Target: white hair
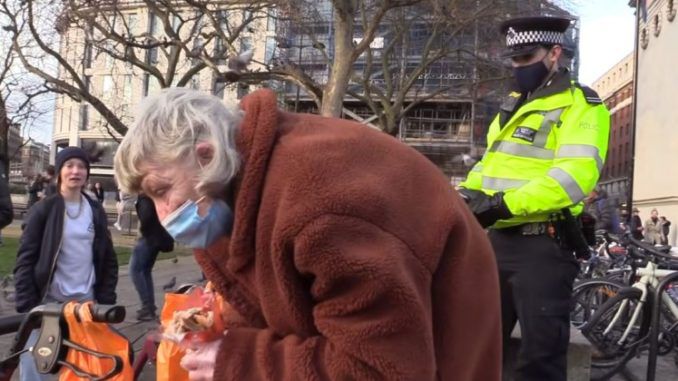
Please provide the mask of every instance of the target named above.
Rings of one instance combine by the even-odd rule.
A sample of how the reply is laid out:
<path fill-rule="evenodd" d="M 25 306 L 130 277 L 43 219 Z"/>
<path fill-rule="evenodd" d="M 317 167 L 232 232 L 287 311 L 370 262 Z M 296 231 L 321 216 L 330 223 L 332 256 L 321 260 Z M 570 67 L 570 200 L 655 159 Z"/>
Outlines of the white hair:
<path fill-rule="evenodd" d="M 133 124 L 123 139 L 116 153 L 114 161 L 115 175 L 120 187 L 124 192 L 137 193 L 141 191 L 141 183 L 145 175 L 143 168 L 147 164 L 164 165 L 171 165 L 180 161 L 193 160 L 198 163 L 195 149 L 198 142 L 209 142 L 214 148 L 212 160 L 198 173 L 198 183 L 195 190 L 205 194 L 221 191 L 236 175 L 240 166 L 241 159 L 236 147 L 236 134 L 244 113 L 236 104 L 225 104 L 221 99 L 200 91 L 184 88 L 168 88 L 143 100 L 139 107 Z"/>

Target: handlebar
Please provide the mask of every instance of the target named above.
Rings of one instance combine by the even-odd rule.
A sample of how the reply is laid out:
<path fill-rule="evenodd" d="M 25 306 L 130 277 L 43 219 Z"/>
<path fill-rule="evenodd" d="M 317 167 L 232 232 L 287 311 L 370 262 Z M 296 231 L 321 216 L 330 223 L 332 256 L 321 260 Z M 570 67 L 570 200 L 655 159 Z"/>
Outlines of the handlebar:
<path fill-rule="evenodd" d="M 20 314 L 12 315 L 8 316 L 0 317 L 0 335 L 3 335 L 15 332 L 17 332 L 21 324 L 25 318 L 27 314 L 25 312 Z"/>
<path fill-rule="evenodd" d="M 40 335 L 34 347 L 43 350 L 33 354 L 34 358 L 39 355 L 41 367 L 38 368 L 40 373 L 56 373 L 63 365 L 71 368 L 77 375 L 94 380 L 107 379 L 122 369 L 122 360 L 117 356 L 113 356 L 93 351 L 69 340 L 67 326 L 64 316 L 64 304 L 48 304 L 35 307 L 29 313 L 21 314 L 0 318 L 0 334 L 17 332 L 7 355 L 0 363 L 0 381 L 9 380 L 19 362 L 19 355 L 28 350 L 24 348 L 31 332 L 40 326 Z M 65 360 L 68 349 L 75 349 L 100 358 L 109 358 L 113 360 L 114 366 L 112 370 L 102 378 L 81 371 Z M 121 306 L 91 304 L 92 321 L 103 323 L 119 323 L 123 321 L 126 314 L 125 307 Z M 76 306 L 76 316 L 78 311 L 83 305 Z"/>
<path fill-rule="evenodd" d="M 97 304 L 92 306 L 92 311 L 93 321 L 98 322 L 104 323 L 115 324 L 123 322 L 125 318 L 126 314 L 126 310 L 124 306 L 108 305 L 103 305 Z"/>

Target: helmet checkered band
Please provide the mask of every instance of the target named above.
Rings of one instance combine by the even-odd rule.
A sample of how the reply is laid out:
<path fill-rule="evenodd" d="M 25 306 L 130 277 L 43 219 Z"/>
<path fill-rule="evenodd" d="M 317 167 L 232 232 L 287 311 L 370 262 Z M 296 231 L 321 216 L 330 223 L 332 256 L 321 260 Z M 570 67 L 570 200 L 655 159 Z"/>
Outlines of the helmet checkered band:
<path fill-rule="evenodd" d="M 506 35 L 506 44 L 508 48 L 523 45 L 540 43 L 538 44 L 558 44 L 563 45 L 565 37 L 564 33 L 553 31 L 542 31 L 536 30 L 516 32 L 513 28 L 509 28 Z"/>

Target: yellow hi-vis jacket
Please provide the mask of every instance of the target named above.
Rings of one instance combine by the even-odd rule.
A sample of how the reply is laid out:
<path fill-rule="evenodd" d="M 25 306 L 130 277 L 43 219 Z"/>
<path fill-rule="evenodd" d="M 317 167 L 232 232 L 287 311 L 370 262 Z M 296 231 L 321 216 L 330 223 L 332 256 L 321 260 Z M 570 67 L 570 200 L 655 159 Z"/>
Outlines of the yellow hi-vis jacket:
<path fill-rule="evenodd" d="M 472 168 L 464 182 L 459 185 L 468 189 L 481 190 L 489 194 L 503 190 L 505 203 L 515 217 L 499 221 L 492 227 L 501 228 L 532 222 L 541 222 L 549 220 L 550 216 L 569 206 L 574 215 L 580 214 L 583 209 L 583 200 L 596 185 L 606 157 L 608 145 L 610 116 L 608 110 L 594 91 L 570 81 L 570 75 L 564 70 L 557 73 L 546 86 L 538 90 L 521 105 L 519 93 L 511 93 L 490 126 L 487 136 L 487 150 L 481 160 Z M 511 114 L 515 107 L 519 108 Z"/>

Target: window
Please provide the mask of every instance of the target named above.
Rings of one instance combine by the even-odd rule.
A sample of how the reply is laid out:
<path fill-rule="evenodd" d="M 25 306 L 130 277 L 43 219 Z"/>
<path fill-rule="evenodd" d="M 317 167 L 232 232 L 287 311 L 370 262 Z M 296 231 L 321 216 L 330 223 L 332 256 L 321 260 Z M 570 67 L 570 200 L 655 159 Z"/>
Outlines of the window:
<path fill-rule="evenodd" d="M 242 38 L 241 36 L 241 52 L 244 52 L 249 50 L 253 48 L 252 38 L 247 36 L 243 36 Z"/>
<path fill-rule="evenodd" d="M 154 47 L 147 50 L 147 63 L 151 64 L 152 65 L 157 65 L 158 63 L 158 47 Z"/>
<path fill-rule="evenodd" d="M 113 96 L 113 90 L 114 86 L 113 77 L 110 75 L 106 75 L 103 77 L 102 94 L 102 98 L 105 100 L 110 100 Z"/>
<path fill-rule="evenodd" d="M 137 31 L 138 25 L 138 18 L 137 14 L 133 13 L 132 14 L 128 14 L 127 19 L 127 33 L 129 37 L 130 37 L 134 36 Z"/>
<path fill-rule="evenodd" d="M 173 14 L 171 18 L 171 24 L 172 30 L 176 33 L 180 32 L 179 31 L 179 29 L 183 24 L 183 23 L 178 14 Z"/>
<path fill-rule="evenodd" d="M 82 102 L 84 103 L 81 103 L 79 111 L 80 115 L 80 126 L 79 126 L 81 131 L 84 131 L 88 129 L 89 121 L 89 104 Z"/>
<path fill-rule="evenodd" d="M 267 20 L 267 31 L 271 31 L 275 32 L 276 28 L 277 15 L 277 11 L 276 9 L 272 9 L 268 15 Z"/>
<path fill-rule="evenodd" d="M 158 16 L 154 14 L 149 14 L 149 31 L 153 37 L 159 37 L 162 32 L 163 27 L 162 25 L 162 21 L 159 16 Z"/>
<path fill-rule="evenodd" d="M 87 41 L 85 44 L 83 60 L 83 64 L 84 68 L 91 68 L 92 60 L 92 54 L 93 48 L 91 42 Z"/>
<path fill-rule="evenodd" d="M 224 92 L 226 85 L 224 82 L 220 81 L 215 77 L 213 81 L 213 83 L 212 94 L 222 99 L 224 98 Z"/>
<path fill-rule="evenodd" d="M 126 104 L 127 105 L 131 105 L 132 101 L 132 75 L 126 75 L 124 76 L 123 85 L 123 97 Z"/>
<path fill-rule="evenodd" d="M 264 63 L 267 64 L 275 57 L 276 42 L 273 36 L 268 36 L 266 37 L 265 50 L 265 54 Z"/>
<path fill-rule="evenodd" d="M 161 88 L 157 78 L 147 73 L 147 74 L 144 75 L 144 96 L 152 95 L 152 94 L 156 92 Z"/>
<path fill-rule="evenodd" d="M 90 90 L 91 82 L 91 75 L 86 75 L 84 78 L 84 85 L 87 92 L 91 91 Z"/>

